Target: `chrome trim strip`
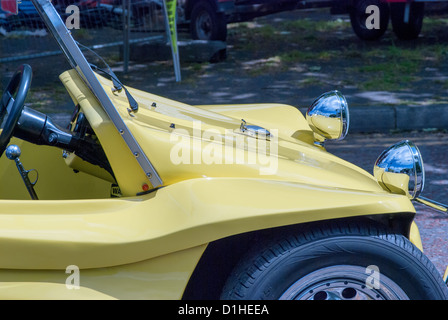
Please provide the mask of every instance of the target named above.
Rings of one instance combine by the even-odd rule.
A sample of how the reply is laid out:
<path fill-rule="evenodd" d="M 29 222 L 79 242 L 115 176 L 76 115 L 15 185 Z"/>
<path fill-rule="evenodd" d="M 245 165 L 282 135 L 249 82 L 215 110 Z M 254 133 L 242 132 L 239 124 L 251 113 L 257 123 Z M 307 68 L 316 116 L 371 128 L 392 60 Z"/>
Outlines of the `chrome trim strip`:
<path fill-rule="evenodd" d="M 154 188 L 161 186 L 163 182 L 155 169 L 126 125 L 96 77 L 88 62 L 73 38 L 70 32 L 49 0 L 31 0 L 50 31 L 58 43 L 66 57 L 71 65 L 78 73 L 96 97 L 122 137 Z"/>

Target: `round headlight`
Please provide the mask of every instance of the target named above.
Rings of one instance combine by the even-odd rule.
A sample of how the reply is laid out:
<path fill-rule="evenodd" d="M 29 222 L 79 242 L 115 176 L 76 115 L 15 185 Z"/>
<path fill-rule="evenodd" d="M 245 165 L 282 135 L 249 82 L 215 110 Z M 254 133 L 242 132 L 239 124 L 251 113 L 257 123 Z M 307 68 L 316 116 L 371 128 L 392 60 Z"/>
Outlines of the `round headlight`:
<path fill-rule="evenodd" d="M 416 146 L 410 140 L 404 140 L 390 147 L 383 152 L 376 161 L 374 167 L 374 175 L 380 183 L 393 193 L 400 190 L 414 200 L 423 191 L 425 176 L 423 162 L 420 152 Z"/>
<path fill-rule="evenodd" d="M 346 99 L 338 90 L 325 93 L 315 100 L 309 108 L 306 114 L 306 118 L 311 129 L 325 140 L 325 139 L 336 140 L 341 140 L 346 136 L 349 128 L 349 111 Z"/>

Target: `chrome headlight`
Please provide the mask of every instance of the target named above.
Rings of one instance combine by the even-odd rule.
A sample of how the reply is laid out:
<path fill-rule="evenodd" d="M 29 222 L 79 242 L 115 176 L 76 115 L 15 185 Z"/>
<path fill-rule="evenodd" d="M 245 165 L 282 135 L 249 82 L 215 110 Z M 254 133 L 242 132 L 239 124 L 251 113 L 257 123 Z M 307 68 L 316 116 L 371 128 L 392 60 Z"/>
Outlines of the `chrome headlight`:
<path fill-rule="evenodd" d="M 341 140 L 346 136 L 349 128 L 349 111 L 346 98 L 337 90 L 325 93 L 315 100 L 309 108 L 306 114 L 306 118 L 310 127 L 315 132 L 316 143 L 320 144 L 327 139 L 334 140 Z"/>
<path fill-rule="evenodd" d="M 394 193 L 399 193 L 408 195 L 412 199 L 418 197 L 423 190 L 424 186 L 425 176 L 423 162 L 420 152 L 416 146 L 410 140 L 404 140 L 390 147 L 383 152 L 376 161 L 374 167 L 374 176 L 383 187 L 384 188 Z"/>

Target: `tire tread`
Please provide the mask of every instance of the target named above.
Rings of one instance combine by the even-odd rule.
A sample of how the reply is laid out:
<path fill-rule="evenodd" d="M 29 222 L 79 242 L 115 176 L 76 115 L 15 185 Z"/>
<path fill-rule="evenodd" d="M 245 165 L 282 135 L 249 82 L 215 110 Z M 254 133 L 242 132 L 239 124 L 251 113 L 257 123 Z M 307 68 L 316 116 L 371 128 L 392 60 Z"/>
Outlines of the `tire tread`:
<path fill-rule="evenodd" d="M 302 228 L 297 232 L 285 234 L 274 234 L 270 239 L 260 239 L 248 254 L 246 258 L 242 260 L 232 273 L 223 289 L 222 299 L 235 299 L 239 300 L 252 299 L 247 293 L 254 284 L 257 278 L 265 272 L 269 271 L 271 265 L 277 261 L 280 257 L 302 246 L 315 241 L 324 240 L 328 238 L 350 236 L 364 236 L 378 239 L 392 244 L 401 248 L 411 255 L 415 257 L 420 266 L 421 270 L 427 269 L 433 278 L 435 283 L 439 281 L 440 275 L 431 261 L 416 247 L 404 236 L 400 234 L 391 233 L 385 228 L 376 224 L 353 222 L 326 223 L 310 229 Z M 448 292 L 441 284 L 439 289 L 442 295 Z"/>

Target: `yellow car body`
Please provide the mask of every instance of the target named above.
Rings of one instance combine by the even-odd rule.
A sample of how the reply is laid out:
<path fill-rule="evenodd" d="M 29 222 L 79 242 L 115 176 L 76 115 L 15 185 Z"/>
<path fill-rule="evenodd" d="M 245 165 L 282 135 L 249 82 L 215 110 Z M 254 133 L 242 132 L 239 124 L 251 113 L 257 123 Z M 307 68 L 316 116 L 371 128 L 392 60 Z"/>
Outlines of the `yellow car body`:
<path fill-rule="evenodd" d="M 25 167 L 34 167 L 40 174 L 35 188 L 40 200 L 30 200 L 13 161 L 1 157 L 0 165 L 1 186 L 0 215 L 0 299 L 182 299 L 187 287 L 193 285 L 193 277 L 211 244 L 225 241 L 233 236 L 254 234 L 268 229 L 281 231 L 283 227 L 315 222 L 357 218 L 374 221 L 387 221 L 408 238 L 422 251 L 418 229 L 412 221 L 416 210 L 407 195 L 390 193 L 384 189 L 374 177 L 356 166 L 330 154 L 314 143 L 313 132 L 302 114 L 292 106 L 276 104 L 191 106 L 130 88 L 130 92 L 139 103 L 139 112 L 129 112 L 125 93 L 112 92 L 112 82 L 98 75 L 99 80 L 128 127 L 162 178 L 163 186 L 152 189 L 135 159 L 95 97 L 74 69 L 62 74 L 60 78 L 74 102 L 86 116 L 106 154 L 116 177 L 70 154 L 62 156 L 61 150 L 47 146 L 39 146 L 16 139 L 10 141 L 22 147 L 21 160 Z M 217 138 L 226 135 L 243 141 L 240 153 L 247 160 L 254 151 L 247 146 L 256 138 L 239 133 L 241 119 L 276 132 L 269 147 L 276 149 L 276 169 L 260 175 L 260 163 L 236 163 L 225 159 L 228 149 L 238 149 Z M 215 151 L 213 163 L 205 163 L 204 156 L 196 163 L 173 163 L 170 159 L 177 147 L 191 152 L 188 159 L 194 161 L 194 153 L 208 148 Z M 80 277 L 79 285 L 70 281 L 75 271 Z M 111 198 L 111 183 L 120 187 Z M 217 272 L 218 266 L 208 268 L 209 273 Z M 213 138 L 203 136 L 207 132 L 213 132 Z"/>

